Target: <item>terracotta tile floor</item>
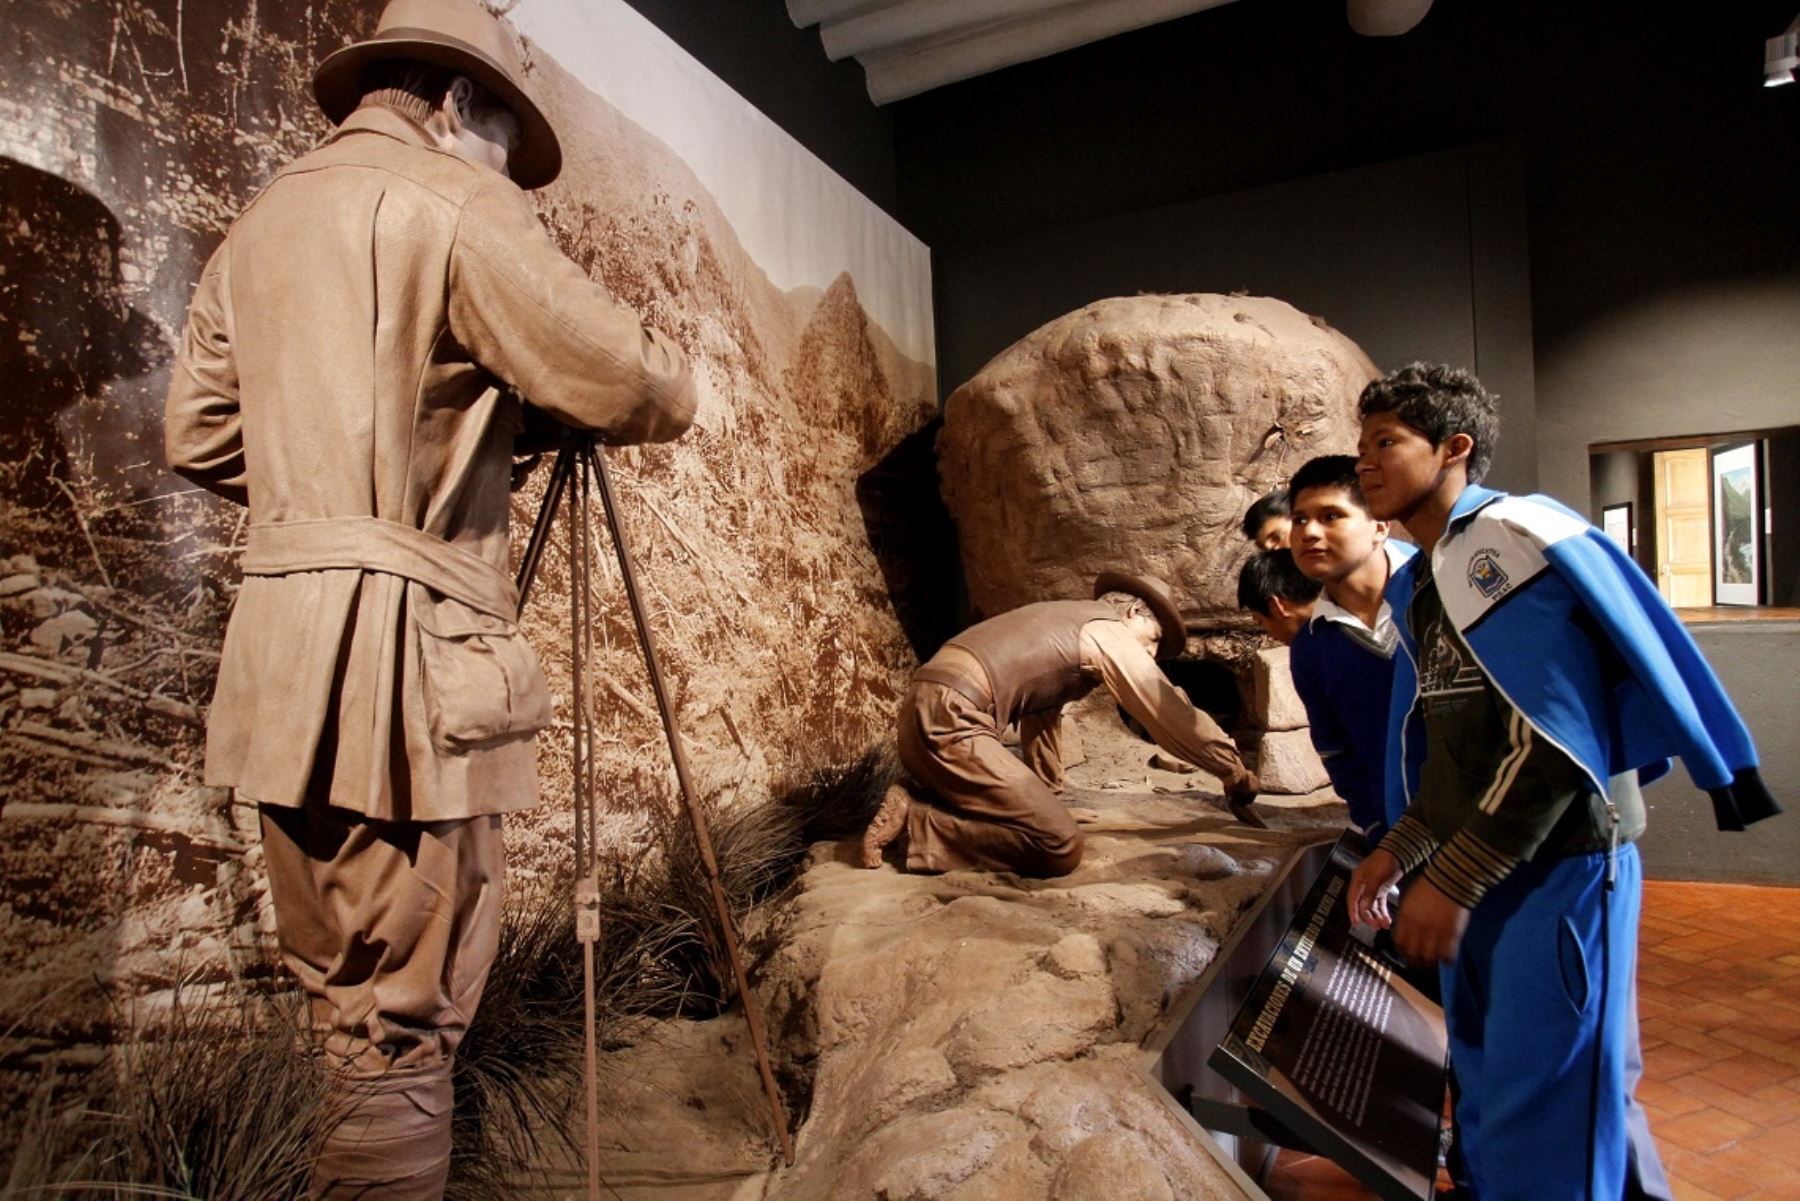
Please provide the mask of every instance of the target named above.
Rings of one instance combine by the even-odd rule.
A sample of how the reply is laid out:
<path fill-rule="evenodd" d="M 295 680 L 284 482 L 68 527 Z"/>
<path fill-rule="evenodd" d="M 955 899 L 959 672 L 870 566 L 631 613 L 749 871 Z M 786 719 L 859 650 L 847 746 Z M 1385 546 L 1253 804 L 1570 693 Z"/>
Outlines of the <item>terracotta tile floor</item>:
<path fill-rule="evenodd" d="M 1640 933 L 1639 1003 L 1646 1072 L 1639 1091 L 1678 1201 L 1800 1201 L 1800 889 L 1650 881 L 1646 885 Z M 1368 1201 L 1372 1196 L 1333 1164 L 1284 1151 L 1266 1187 L 1273 1201 Z"/>

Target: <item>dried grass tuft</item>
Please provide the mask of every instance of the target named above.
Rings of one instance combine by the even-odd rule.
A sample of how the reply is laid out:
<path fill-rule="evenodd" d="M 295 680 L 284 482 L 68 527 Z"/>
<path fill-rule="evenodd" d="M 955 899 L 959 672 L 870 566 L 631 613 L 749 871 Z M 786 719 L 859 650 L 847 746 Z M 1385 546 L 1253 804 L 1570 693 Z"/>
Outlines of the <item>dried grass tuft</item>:
<path fill-rule="evenodd" d="M 735 996 L 735 983 L 718 931 L 710 885 L 699 850 L 684 818 L 665 813 L 655 827 L 663 858 L 648 873 L 640 869 L 637 886 L 615 890 L 618 905 L 608 916 L 626 938 L 639 971 L 623 982 L 624 990 L 615 1000 L 623 1012 L 702 1018 L 719 1014 Z M 877 744 L 848 764 L 818 766 L 801 771 L 769 804 L 707 815 L 722 885 L 732 909 L 740 914 L 770 900 L 793 880 L 813 842 L 839 839 L 864 829 L 899 770 L 890 750 Z M 648 993 L 633 982 L 652 984 Z"/>
<path fill-rule="evenodd" d="M 56 1087 L 45 1087 L 28 1106 L 15 1157 L 0 1191 L 0 1197 L 193 1198 L 208 1201 L 278 1201 L 305 1196 L 313 1161 L 331 1122 L 326 1078 L 295 1045 L 305 1034 L 298 1000 L 178 988 L 166 1017 L 140 1037 L 117 1045 L 108 1064 L 79 1096 L 58 1102 Z"/>

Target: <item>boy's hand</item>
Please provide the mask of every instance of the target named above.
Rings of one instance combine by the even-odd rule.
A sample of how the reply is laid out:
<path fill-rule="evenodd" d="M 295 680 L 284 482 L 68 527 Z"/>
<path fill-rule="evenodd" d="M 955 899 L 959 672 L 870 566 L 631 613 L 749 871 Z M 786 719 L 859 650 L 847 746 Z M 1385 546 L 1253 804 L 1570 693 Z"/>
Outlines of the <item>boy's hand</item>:
<path fill-rule="evenodd" d="M 1380 929 L 1388 928 L 1392 923 L 1387 900 L 1388 892 L 1401 878 L 1402 872 L 1398 859 L 1390 852 L 1376 848 L 1368 854 L 1358 866 L 1352 876 L 1346 902 L 1352 922 Z"/>
<path fill-rule="evenodd" d="M 1396 947 L 1410 964 L 1423 965 L 1452 962 L 1456 956 L 1469 920 L 1469 910 L 1453 901 L 1428 880 L 1421 876 L 1407 891 L 1401 903 L 1398 925 L 1394 935 Z"/>

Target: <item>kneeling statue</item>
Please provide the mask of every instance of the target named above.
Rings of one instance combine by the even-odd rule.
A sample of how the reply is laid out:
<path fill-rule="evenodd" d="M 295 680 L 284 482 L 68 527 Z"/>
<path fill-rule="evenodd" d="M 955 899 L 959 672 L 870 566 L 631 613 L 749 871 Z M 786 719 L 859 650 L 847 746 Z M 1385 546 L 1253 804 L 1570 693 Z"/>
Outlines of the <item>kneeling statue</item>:
<path fill-rule="evenodd" d="M 886 847 L 904 835 L 907 870 L 934 872 L 973 868 L 1047 877 L 1065 875 L 1080 865 L 1083 836 L 1062 800 L 1062 707 L 1102 685 L 1165 751 L 1220 777 L 1233 815 L 1250 824 L 1263 825 L 1250 808 L 1260 787 L 1224 731 L 1168 680 L 1155 661 L 1179 654 L 1187 640 L 1184 622 L 1167 584 L 1156 578 L 1108 571 L 1096 578 L 1093 601 L 1064 600 L 1029 604 L 980 623 L 953 638 L 916 672 L 901 706 L 897 753 L 912 779 L 891 786 L 862 841 L 864 867 L 879 867 Z M 1003 746 L 1001 732 L 1017 722 L 1023 759 Z"/>

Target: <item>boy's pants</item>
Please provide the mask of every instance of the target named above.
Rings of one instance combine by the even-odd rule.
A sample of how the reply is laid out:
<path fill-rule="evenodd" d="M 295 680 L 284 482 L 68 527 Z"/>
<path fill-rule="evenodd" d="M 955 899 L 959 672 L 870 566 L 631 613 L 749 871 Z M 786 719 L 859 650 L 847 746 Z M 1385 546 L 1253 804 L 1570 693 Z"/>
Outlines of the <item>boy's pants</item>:
<path fill-rule="evenodd" d="M 1633 1176 L 1662 1176 L 1641 1112 L 1629 1092 L 1636 1078 L 1626 1065 L 1636 1057 L 1635 963 L 1642 869 L 1635 847 L 1627 845 L 1618 850 L 1616 886 L 1607 891 L 1605 852 L 1521 865 L 1473 909 L 1457 960 L 1442 969 L 1452 1061 L 1461 1090 L 1456 1112 L 1473 1192 L 1478 1201 L 1619 1201 Z M 1633 1151 L 1632 1126 L 1643 1136 Z"/>

